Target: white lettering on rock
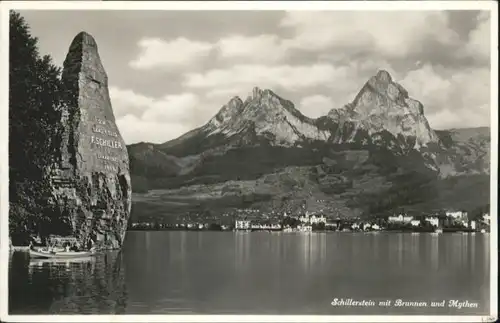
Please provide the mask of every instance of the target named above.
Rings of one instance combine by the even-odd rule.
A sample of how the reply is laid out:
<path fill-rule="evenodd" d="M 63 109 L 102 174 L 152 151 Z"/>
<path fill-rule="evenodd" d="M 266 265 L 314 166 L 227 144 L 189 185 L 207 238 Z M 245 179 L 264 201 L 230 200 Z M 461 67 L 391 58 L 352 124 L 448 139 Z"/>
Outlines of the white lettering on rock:
<path fill-rule="evenodd" d="M 117 141 L 105 139 L 99 137 L 93 136 L 91 136 L 91 143 L 104 147 L 112 148 L 117 149 L 121 149 L 123 148 L 121 143 Z"/>
<path fill-rule="evenodd" d="M 111 136 L 114 137 L 118 137 L 118 134 L 116 132 L 108 130 L 108 129 L 94 125 L 92 129 L 93 131 L 93 132 Z"/>

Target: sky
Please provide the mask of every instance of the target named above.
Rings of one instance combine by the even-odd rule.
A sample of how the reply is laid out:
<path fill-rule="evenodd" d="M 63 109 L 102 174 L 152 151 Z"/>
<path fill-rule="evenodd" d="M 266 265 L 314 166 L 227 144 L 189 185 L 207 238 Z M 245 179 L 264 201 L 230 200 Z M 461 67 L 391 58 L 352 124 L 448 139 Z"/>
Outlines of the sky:
<path fill-rule="evenodd" d="M 100 56 L 108 75 L 111 100 L 118 127 L 127 144 L 142 142 L 164 143 L 204 124 L 235 95 L 245 99 L 255 87 L 272 90 L 283 98 L 291 100 L 304 115 L 314 118 L 327 114 L 332 108 L 339 108 L 352 101 L 367 80 L 381 69 L 387 70 L 395 80 L 408 90 L 410 96 L 423 103 L 425 115 L 433 129 L 490 126 L 490 13 L 485 11 L 225 11 L 52 11 L 20 10 L 30 27 L 32 35 L 38 37 L 41 54 L 50 54 L 57 65 L 61 66 L 73 37 L 85 30 L 96 39 Z"/>

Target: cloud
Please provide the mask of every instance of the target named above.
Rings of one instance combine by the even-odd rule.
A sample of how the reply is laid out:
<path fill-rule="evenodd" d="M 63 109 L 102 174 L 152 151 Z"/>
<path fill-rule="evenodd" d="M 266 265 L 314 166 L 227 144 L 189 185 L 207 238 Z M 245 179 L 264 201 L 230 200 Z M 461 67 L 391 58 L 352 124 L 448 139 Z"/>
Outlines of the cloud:
<path fill-rule="evenodd" d="M 446 109 L 439 111 L 436 113 L 431 115 L 427 118 L 429 122 L 434 129 L 448 129 L 468 127 L 479 127 L 490 126 L 490 120 L 487 116 L 489 115 L 490 111 L 488 105 L 484 105 L 473 109 L 464 109 L 457 111 Z"/>
<path fill-rule="evenodd" d="M 454 127 L 463 127 L 486 126 L 490 126 L 490 72 L 488 68 L 479 68 L 471 67 L 458 70 L 450 69 L 445 69 L 437 70 L 428 63 L 421 68 L 410 71 L 406 75 L 400 82 L 408 91 L 410 95 L 423 103 L 425 110 L 424 112 L 432 127 L 436 129 L 444 129 Z"/>
<path fill-rule="evenodd" d="M 293 101 L 304 114 L 313 118 L 326 114 L 330 109 L 340 107 L 352 100 L 366 81 L 380 69 L 386 70 L 409 91 L 410 95 L 424 104 L 426 115 L 433 128 L 444 128 L 488 125 L 490 121 L 490 72 L 484 63 L 490 59 L 490 13 L 485 11 L 478 14 L 475 26 L 452 30 L 453 26 L 461 19 L 475 18 L 474 13 L 449 20 L 454 13 L 443 11 L 360 11 L 344 12 L 292 11 L 277 19 L 275 30 L 267 30 L 258 34 L 219 34 L 214 42 L 189 39 L 181 36 L 172 39 L 144 38 L 138 44 L 140 53 L 129 65 L 136 69 L 170 71 L 168 79 L 178 93 L 154 97 L 147 96 L 124 88 L 131 85 L 110 89 L 118 121 L 125 127 L 129 140 L 146 140 L 156 142 L 164 142 L 205 123 L 232 97 L 237 95 L 243 98 L 256 86 L 271 89 L 285 98 Z M 141 132 L 127 129 L 147 129 Z M 161 93 L 161 88 L 157 87 L 157 93 Z"/>
<path fill-rule="evenodd" d="M 391 58 L 402 58 L 420 53 L 426 50 L 426 43 L 430 41 L 445 45 L 453 45 L 459 41 L 458 34 L 449 27 L 448 16 L 446 12 L 430 11 L 402 11 L 340 12 L 288 11 L 280 24 L 283 27 L 292 29 L 295 35 L 286 42 L 288 47 L 308 51 L 320 51 L 334 48 L 357 54 L 362 53 L 368 54 L 373 53 Z"/>
<path fill-rule="evenodd" d="M 339 64 L 321 63 L 310 65 L 281 65 L 271 66 L 260 64 L 234 65 L 225 69 L 214 69 L 201 73 L 189 73 L 184 76 L 183 86 L 193 91 L 204 91 L 206 98 L 222 105 L 232 97 L 237 96 L 244 98 L 250 93 L 253 87 L 268 88 L 280 94 L 286 99 L 294 100 L 306 116 L 317 117 L 328 112 L 331 108 L 340 107 L 353 100 L 356 95 L 370 76 L 375 75 L 380 68 L 387 70 L 397 79 L 398 75 L 387 61 L 383 60 L 366 59 L 359 61 L 352 61 Z M 314 90 L 315 94 L 311 95 Z"/>
<path fill-rule="evenodd" d="M 217 101 L 226 102 L 231 98 L 237 96 L 243 96 L 248 93 L 252 90 L 245 84 L 238 84 L 236 85 L 230 86 L 222 88 L 213 88 L 205 92 L 205 97 L 208 99 L 219 100 Z"/>
<path fill-rule="evenodd" d="M 291 91 L 299 89 L 328 85 L 335 81 L 347 79 L 348 75 L 348 67 L 335 67 L 329 64 L 298 65 L 294 66 L 290 65 L 286 65 L 268 66 L 255 64 L 251 65 L 235 65 L 226 69 L 214 69 L 201 73 L 189 73 L 185 75 L 184 86 L 189 88 L 222 89 L 226 88 L 239 89 L 241 88 L 250 89 L 256 86 L 267 88 L 272 88 L 277 86 L 285 88 Z"/>
<path fill-rule="evenodd" d="M 149 97 L 136 93 L 131 90 L 127 90 L 111 87 L 110 90 L 110 95 L 116 116 L 119 117 L 130 115 L 136 116 L 148 121 L 152 120 L 164 122 L 177 122 L 192 118 L 190 114 L 195 113 L 200 104 L 198 96 L 192 93 L 183 93 L 171 95 L 166 95 L 158 99 Z"/>
<path fill-rule="evenodd" d="M 379 69 L 385 69 L 397 79 L 400 73 L 396 73 L 390 64 L 386 60 L 366 59 L 366 60 L 337 63 L 320 63 L 309 65 L 282 65 L 270 66 L 261 64 L 239 65 L 234 65 L 225 69 L 214 69 L 201 73 L 189 73 L 184 76 L 183 86 L 192 90 L 198 90 L 205 91 L 205 97 L 222 103 L 237 95 L 243 97 L 250 93 L 253 87 L 267 88 L 283 94 L 284 98 L 292 100 L 299 104 L 302 99 L 309 97 L 305 102 L 310 102 L 314 98 L 316 104 L 320 104 L 318 95 L 324 98 L 330 98 L 330 107 L 340 107 L 353 100 L 355 96 L 370 77 L 376 74 Z M 306 109 L 302 112 L 311 117 L 317 116 L 317 112 Z M 326 104 L 324 99 L 321 104 Z M 310 96 L 314 91 L 315 95 Z"/>
<path fill-rule="evenodd" d="M 421 101 L 427 105 L 439 106 L 445 104 L 448 99 L 447 97 L 454 86 L 451 82 L 451 78 L 445 78 L 436 71 L 433 66 L 427 64 L 420 68 L 410 71 L 406 74 L 405 78 L 400 81 L 400 84 L 404 86 L 408 90 L 410 95 Z"/>
<path fill-rule="evenodd" d="M 153 121 L 147 121 L 139 118 L 133 115 L 128 115 L 118 118 L 116 122 L 122 136 L 127 144 L 142 142 L 162 143 L 175 138 L 191 129 L 189 125 L 178 123 L 165 123 Z"/>
<path fill-rule="evenodd" d="M 153 121 L 169 123 L 174 122 L 189 122 L 190 119 L 193 119 L 193 114 L 195 114 L 200 104 L 200 101 L 196 95 L 192 93 L 182 93 L 174 95 L 168 95 L 150 105 L 143 115 L 142 118 L 147 121 Z"/>
<path fill-rule="evenodd" d="M 313 95 L 302 98 L 299 104 L 298 108 L 303 114 L 312 118 L 315 118 L 326 115 L 331 109 L 336 107 L 332 99 L 329 97 L 322 95 Z"/>
<path fill-rule="evenodd" d="M 260 62 L 266 61 L 275 62 L 284 58 L 287 54 L 287 49 L 283 44 L 277 35 L 267 35 L 249 36 L 235 35 L 223 38 L 217 44 L 220 54 L 222 58 L 236 58 Z"/>
<path fill-rule="evenodd" d="M 123 137 L 127 143 L 131 143 L 139 141 L 160 142 L 164 142 L 174 138 L 205 123 L 214 113 L 214 109 L 220 108 L 220 106 L 211 101 L 203 102 L 198 95 L 188 92 L 173 95 L 169 94 L 159 98 L 150 97 L 140 94 L 128 89 L 122 89 L 115 87 L 110 87 L 110 95 L 114 112 Z"/>
<path fill-rule="evenodd" d="M 333 49 L 339 49 L 330 55 L 349 57 L 353 54 L 374 54 L 388 58 L 404 58 L 424 52 L 437 43 L 446 46 L 456 45 L 459 41 L 458 34 L 449 27 L 448 13 L 438 11 L 424 11 L 348 12 L 334 11 L 328 12 L 306 11 L 292 11 L 287 13 L 279 23 L 275 34 L 245 35 L 234 34 L 222 38 L 214 43 L 192 40 L 181 37 L 169 41 L 158 38 L 144 38 L 137 44 L 141 49 L 140 56 L 130 62 L 130 66 L 137 69 L 152 69 L 157 67 L 170 68 L 178 66 L 184 67 L 207 57 L 213 50 L 217 51 L 221 59 L 239 60 L 247 64 L 253 62 L 282 62 L 298 50 L 318 53 Z M 290 35 L 283 38 L 283 33 Z M 292 31 L 287 33 L 287 29 Z"/>
<path fill-rule="evenodd" d="M 224 70 L 210 71 L 204 74 L 191 75 L 186 81 L 200 93 L 188 92 L 165 95 L 158 98 L 149 97 L 130 90 L 111 87 L 110 94 L 120 130 L 127 143 L 142 141 L 161 143 L 175 138 L 186 132 L 204 124 L 234 95 L 247 95 L 255 85 L 262 87 L 255 79 L 261 79 L 270 85 L 283 86 L 285 90 L 277 92 L 284 97 L 294 101 L 303 114 L 315 118 L 326 114 L 333 108 L 340 107 L 351 101 L 369 77 L 377 71 L 371 68 L 373 64 L 367 61 L 362 64 L 351 63 L 338 69 L 333 67 L 318 69 L 329 73 L 315 75 L 304 70 L 288 67 L 266 68 L 260 65 L 238 66 Z M 440 129 L 481 126 L 487 126 L 490 122 L 490 71 L 486 68 L 466 68 L 459 70 L 447 68 L 437 68 L 429 64 L 415 67 L 401 77 L 393 75 L 393 78 L 406 88 L 411 96 L 424 104 L 426 116 L 433 128 Z M 313 88 L 316 94 L 310 95 Z"/>
<path fill-rule="evenodd" d="M 148 107 L 154 104 L 154 99 L 140 94 L 138 94 L 131 90 L 126 89 L 122 89 L 115 87 L 111 86 L 109 89 L 109 93 L 113 107 L 114 113 L 116 118 L 122 117 L 127 115 L 142 116 L 142 115 Z"/>
<path fill-rule="evenodd" d="M 491 27 L 490 12 L 486 11 L 482 11 L 477 17 L 477 24 L 475 28 L 471 30 L 468 36 L 468 41 L 465 47 L 466 53 L 477 60 L 489 62 L 491 53 L 490 49 L 491 35 Z"/>
<path fill-rule="evenodd" d="M 187 39 L 183 37 L 180 37 L 170 41 L 166 41 L 158 38 L 144 38 L 139 41 L 138 45 L 141 49 L 139 56 L 135 59 L 131 61 L 129 65 L 133 68 L 138 69 L 148 70 L 156 68 L 168 68 L 185 67 L 200 60 L 207 57 L 213 48 L 213 44 L 207 42 L 195 41 Z"/>

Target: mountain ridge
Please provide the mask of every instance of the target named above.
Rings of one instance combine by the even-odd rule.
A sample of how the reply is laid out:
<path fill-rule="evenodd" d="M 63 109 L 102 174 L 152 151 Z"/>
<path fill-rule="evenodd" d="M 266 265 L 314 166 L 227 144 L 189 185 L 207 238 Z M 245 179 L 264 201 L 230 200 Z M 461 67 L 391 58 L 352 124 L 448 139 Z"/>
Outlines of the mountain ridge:
<path fill-rule="evenodd" d="M 381 70 L 366 82 L 352 102 L 341 108 L 332 108 L 327 115 L 316 118 L 309 118 L 300 112 L 291 101 L 284 99 L 270 89 L 253 88 L 252 92 L 244 101 L 237 96 L 230 99 L 206 124 L 179 137 L 161 144 L 163 148 L 171 147 L 183 140 L 195 137 L 202 132 L 204 136 L 221 135 L 228 138 L 248 132 L 268 141 L 275 145 L 293 146 L 305 141 L 329 141 L 337 144 L 353 141 L 358 136 L 365 141 L 373 140 L 375 144 L 379 133 L 387 131 L 395 138 L 396 145 L 407 146 L 406 149 L 417 149 L 430 143 L 439 144 L 439 139 L 435 133 L 430 127 L 423 111 L 423 106 L 420 102 L 409 97 L 407 91 L 399 84 L 393 81 L 389 73 Z"/>
<path fill-rule="evenodd" d="M 356 97 L 343 107 L 331 109 L 327 115 L 313 119 L 302 114 L 294 105 L 271 90 L 254 87 L 246 99 L 233 97 L 204 125 L 162 144 L 134 144 L 128 146 L 131 162 L 131 170 L 137 182 L 146 183 L 147 189 L 169 191 L 170 196 L 182 192 L 191 196 L 191 202 L 198 206 L 213 209 L 214 194 L 219 196 L 214 200 L 223 201 L 220 207 L 235 207 L 254 203 L 266 208 L 283 198 L 293 204 L 295 200 L 311 199 L 315 196 L 322 200 L 335 199 L 334 208 L 353 211 L 350 215 L 369 212 L 358 197 L 363 196 L 377 205 L 367 209 L 381 211 L 393 209 L 395 204 L 421 205 L 426 208 L 436 196 L 449 196 L 438 190 L 453 190 L 452 186 L 440 184 L 448 178 L 455 178 L 467 182 L 480 175 L 481 180 L 474 180 L 475 185 L 483 185 L 489 175 L 489 137 L 487 128 L 456 130 L 432 130 L 425 116 L 423 105 L 415 99 L 385 71 L 381 70 L 364 84 Z M 364 157 L 363 162 L 341 166 L 343 159 L 356 158 L 360 152 Z M 197 195 L 203 186 L 212 191 L 209 198 L 201 198 Z M 430 194 L 425 198 L 416 188 L 424 188 Z M 226 188 L 229 183 L 240 188 L 236 190 Z M 382 206 L 377 201 L 386 199 L 390 201 Z M 408 194 L 403 196 L 396 191 L 400 188 Z M 308 195 L 303 190 L 314 192 Z M 439 201 L 432 205 L 441 205 Z"/>

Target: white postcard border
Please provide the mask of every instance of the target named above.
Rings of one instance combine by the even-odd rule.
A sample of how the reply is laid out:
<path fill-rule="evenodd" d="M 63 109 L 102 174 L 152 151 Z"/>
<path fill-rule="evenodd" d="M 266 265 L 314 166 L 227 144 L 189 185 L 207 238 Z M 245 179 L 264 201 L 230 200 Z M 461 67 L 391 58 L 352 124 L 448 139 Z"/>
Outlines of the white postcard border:
<path fill-rule="evenodd" d="M 494 322 L 498 317 L 498 213 L 497 189 L 498 177 L 498 105 L 498 62 L 498 3 L 494 1 L 333 1 L 329 2 L 317 1 L 172 1 L 165 2 L 137 1 L 112 1 L 108 2 L 92 1 L 9 1 L 1 3 L 0 22 L 1 39 L 0 52 L 0 120 L 8 120 L 8 95 L 9 10 L 15 9 L 22 10 L 146 10 L 351 10 L 362 11 L 433 10 L 489 10 L 491 15 L 491 151 L 490 178 L 490 206 L 491 210 L 490 257 L 491 268 L 490 275 L 490 316 L 418 316 L 370 315 L 366 316 L 342 315 L 169 315 L 8 315 L 8 261 L 9 257 L 8 218 L 8 121 L 4 121 L 0 126 L 0 210 L 1 214 L 0 221 L 0 320 L 10 322 L 171 322 L 345 322 L 472 322 Z"/>

